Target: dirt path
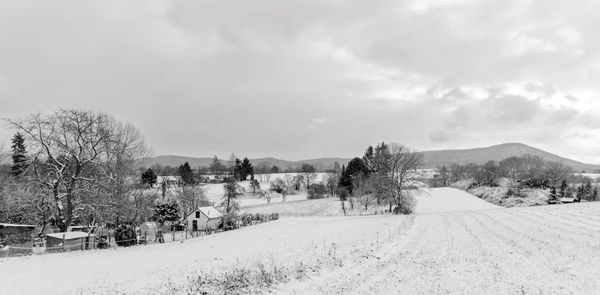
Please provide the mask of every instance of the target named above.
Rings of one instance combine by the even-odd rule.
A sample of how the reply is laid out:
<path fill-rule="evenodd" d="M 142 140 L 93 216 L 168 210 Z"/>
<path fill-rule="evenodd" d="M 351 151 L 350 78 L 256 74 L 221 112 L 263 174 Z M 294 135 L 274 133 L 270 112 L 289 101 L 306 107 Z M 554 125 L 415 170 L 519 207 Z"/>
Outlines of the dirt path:
<path fill-rule="evenodd" d="M 591 294 L 600 291 L 600 283 L 597 279 L 600 273 L 600 204 L 595 202 L 585 204 L 507 209 L 482 208 L 478 210 L 459 210 L 455 205 L 445 211 L 439 205 L 434 209 L 442 213 L 427 212 L 432 208 L 420 208 L 428 214 L 417 215 L 412 230 L 402 237 L 388 243 L 373 253 L 374 259 L 358 258 L 332 273 L 307 281 L 280 286 L 277 293 L 300 294 Z M 453 190 L 432 190 L 432 198 L 447 198 L 442 195 Z"/>

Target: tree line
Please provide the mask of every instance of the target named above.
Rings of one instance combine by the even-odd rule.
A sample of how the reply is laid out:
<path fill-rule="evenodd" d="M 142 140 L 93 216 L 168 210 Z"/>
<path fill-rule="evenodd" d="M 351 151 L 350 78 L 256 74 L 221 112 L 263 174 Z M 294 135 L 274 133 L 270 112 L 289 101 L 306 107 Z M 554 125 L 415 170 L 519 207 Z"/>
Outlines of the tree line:
<path fill-rule="evenodd" d="M 438 168 L 432 184 L 434 186 L 447 186 L 457 181 L 470 179 L 474 179 L 474 185 L 489 186 L 497 186 L 499 179 L 505 178 L 518 183 L 522 186 L 534 188 L 548 188 L 557 187 L 563 180 L 567 180 L 569 176 L 572 172 L 572 168 L 561 163 L 544 160 L 542 157 L 533 155 L 512 156 L 500 161 L 489 161 L 483 164 L 477 164 L 473 163 L 465 164 L 453 164 L 449 166 L 443 166 Z"/>
<path fill-rule="evenodd" d="M 415 202 L 414 195 L 419 190 L 420 182 L 417 170 L 422 164 L 422 154 L 408 147 L 396 143 L 388 144 L 382 142 L 374 147 L 369 145 L 362 157 L 355 157 L 346 165 L 342 166 L 339 178 L 337 192 L 342 204 L 342 208 L 345 212 L 344 201 L 348 200 L 352 210 L 356 199 L 366 209 L 372 204 L 387 203 L 391 212 L 406 214 L 413 212 Z"/>

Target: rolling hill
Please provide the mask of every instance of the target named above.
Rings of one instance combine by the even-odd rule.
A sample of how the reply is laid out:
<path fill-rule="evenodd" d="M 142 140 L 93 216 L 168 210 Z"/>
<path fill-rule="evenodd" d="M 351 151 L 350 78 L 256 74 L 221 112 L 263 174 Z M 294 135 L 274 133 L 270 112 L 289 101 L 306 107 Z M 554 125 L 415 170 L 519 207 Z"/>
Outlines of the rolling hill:
<path fill-rule="evenodd" d="M 520 143 L 506 143 L 489 147 L 469 149 L 445 150 L 427 151 L 423 152 L 424 159 L 424 168 L 435 168 L 444 165 L 449 165 L 453 163 L 462 163 L 460 164 L 473 163 L 482 164 L 491 160 L 499 161 L 512 156 L 521 156 L 527 154 L 539 156 L 548 161 L 559 162 L 571 167 L 577 171 L 582 171 L 591 172 L 595 170 L 600 169 L 600 165 L 588 164 L 569 159 L 547 152 L 543 150 Z"/>
<path fill-rule="evenodd" d="M 556 155 L 537 148 L 520 143 L 506 143 L 488 147 L 468 149 L 440 150 L 428 151 L 422 152 L 424 157 L 423 168 L 435 168 L 444 165 L 448 166 L 453 163 L 474 163 L 481 164 L 491 160 L 499 161 L 512 156 L 521 156 L 527 154 L 539 156 L 549 161 L 560 162 L 573 168 L 577 171 L 583 171 L 590 172 L 600 169 L 600 165 L 583 163 Z M 350 158 L 320 158 L 297 161 L 291 161 L 273 158 L 266 158 L 250 159 L 254 167 L 268 167 L 277 166 L 283 170 L 296 168 L 306 163 L 314 166 L 321 171 L 332 168 L 337 161 L 340 165 L 350 162 Z M 199 158 L 167 155 L 148 158 L 144 164 L 148 167 L 155 164 L 174 166 L 178 166 L 187 161 L 193 167 L 197 167 L 202 166 L 206 167 L 210 165 L 212 158 Z"/>

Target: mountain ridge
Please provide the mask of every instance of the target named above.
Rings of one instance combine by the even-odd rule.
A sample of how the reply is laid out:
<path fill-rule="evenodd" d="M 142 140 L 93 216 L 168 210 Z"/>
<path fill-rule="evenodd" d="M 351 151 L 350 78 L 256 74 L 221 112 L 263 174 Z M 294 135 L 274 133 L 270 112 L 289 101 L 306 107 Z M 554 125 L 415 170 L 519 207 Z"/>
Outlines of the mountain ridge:
<path fill-rule="evenodd" d="M 457 163 L 461 164 L 472 163 L 482 164 L 490 160 L 498 161 L 513 156 L 521 156 L 527 154 L 539 156 L 549 161 L 559 162 L 572 167 L 576 171 L 582 171 L 591 172 L 596 170 L 600 170 L 600 165 L 585 163 L 570 159 L 521 143 L 504 143 L 497 145 L 467 149 L 448 149 L 423 151 L 423 168 L 430 169 L 445 165 L 448 166 L 453 163 Z M 336 157 L 326 157 L 294 161 L 279 159 L 272 157 L 264 157 L 262 158 L 250 159 L 254 167 L 268 167 L 277 166 L 282 170 L 298 168 L 303 164 L 309 164 L 314 166 L 319 170 L 331 169 L 336 161 L 341 165 L 345 164 L 351 160 L 351 158 Z M 145 165 L 149 167 L 155 164 L 175 166 L 188 162 L 192 167 L 209 166 L 212 161 L 213 157 L 189 157 L 173 155 L 163 155 L 149 158 L 145 161 Z"/>

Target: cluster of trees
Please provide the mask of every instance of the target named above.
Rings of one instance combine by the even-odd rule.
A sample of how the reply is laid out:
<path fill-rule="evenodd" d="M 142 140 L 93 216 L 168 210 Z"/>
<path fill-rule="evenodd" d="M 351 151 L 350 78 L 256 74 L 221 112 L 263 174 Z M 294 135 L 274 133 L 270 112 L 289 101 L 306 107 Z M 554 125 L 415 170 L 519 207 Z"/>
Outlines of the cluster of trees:
<path fill-rule="evenodd" d="M 474 179 L 476 185 L 495 186 L 498 184 L 497 180 L 501 178 L 506 178 L 514 181 L 520 183 L 520 185 L 535 188 L 550 188 L 557 187 L 562 181 L 567 179 L 572 172 L 571 168 L 560 163 L 547 161 L 538 156 L 528 155 L 517 157 L 509 157 L 498 162 L 494 161 L 489 161 L 484 164 L 480 165 L 474 163 L 466 164 L 453 164 L 448 167 L 445 166 L 438 168 L 438 172 L 433 181 L 433 186 L 447 186 L 459 180 Z"/>
<path fill-rule="evenodd" d="M 382 142 L 375 147 L 369 146 L 366 150 L 362 158 L 357 157 L 351 160 L 348 165 L 342 167 L 338 183 L 337 193 L 342 202 L 347 199 L 352 207 L 354 206 L 353 198 L 357 198 L 366 210 L 371 203 L 373 198 L 379 204 L 386 201 L 389 205 L 389 210 L 398 213 L 411 213 L 414 208 L 414 191 L 418 189 L 418 177 L 417 170 L 422 162 L 422 154 L 402 145 L 394 143 L 388 145 Z"/>
<path fill-rule="evenodd" d="M 587 178 L 581 184 L 577 185 L 573 185 L 569 186 L 566 180 L 562 180 L 560 186 L 556 187 L 552 187 L 549 197 L 549 202 L 553 203 L 558 201 L 562 198 L 573 198 L 577 201 L 583 200 L 592 201 L 598 201 L 598 187 L 592 185 L 591 179 Z"/>
<path fill-rule="evenodd" d="M 34 114 L 21 120 L 8 120 L 8 124 L 17 131 L 12 140 L 12 165 L 0 183 L 0 219 L 7 222 L 37 224 L 43 226 L 53 224 L 63 231 L 70 225 L 75 223 L 88 225 L 104 222 L 116 223 L 137 218 L 142 202 L 132 196 L 133 186 L 131 178 L 136 172 L 142 158 L 146 155 L 147 147 L 140 133 L 133 125 L 121 123 L 106 114 L 69 109 L 65 109 L 49 114 Z"/>

